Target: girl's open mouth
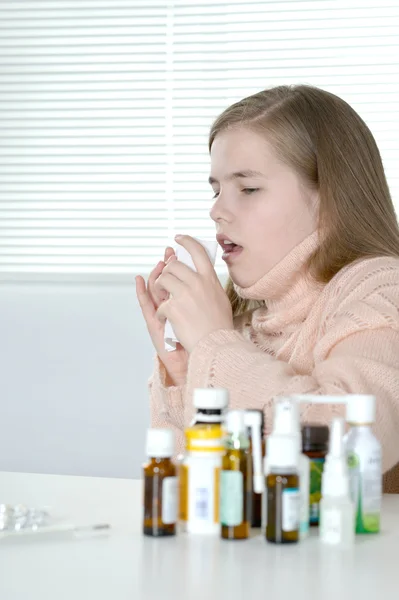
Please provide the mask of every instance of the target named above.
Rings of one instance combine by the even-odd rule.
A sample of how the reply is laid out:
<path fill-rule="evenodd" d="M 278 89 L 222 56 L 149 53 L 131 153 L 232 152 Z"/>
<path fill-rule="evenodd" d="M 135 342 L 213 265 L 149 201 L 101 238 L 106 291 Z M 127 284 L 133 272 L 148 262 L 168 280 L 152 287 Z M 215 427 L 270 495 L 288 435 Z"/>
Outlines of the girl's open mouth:
<path fill-rule="evenodd" d="M 228 238 L 224 238 L 221 236 L 217 236 L 218 241 L 223 250 L 222 260 L 229 262 L 235 259 L 243 251 L 243 247 L 235 243 Z"/>

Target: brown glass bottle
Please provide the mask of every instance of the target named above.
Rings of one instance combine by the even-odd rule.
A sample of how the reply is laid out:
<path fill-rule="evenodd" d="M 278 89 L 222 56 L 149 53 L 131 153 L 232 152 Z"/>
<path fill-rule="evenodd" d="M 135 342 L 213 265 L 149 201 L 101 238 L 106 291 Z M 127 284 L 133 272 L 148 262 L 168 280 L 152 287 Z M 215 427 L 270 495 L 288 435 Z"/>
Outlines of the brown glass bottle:
<path fill-rule="evenodd" d="M 310 458 L 310 480 L 309 503 L 309 524 L 312 526 L 319 526 L 319 505 L 321 497 L 321 484 L 325 458 L 328 452 L 329 440 L 329 430 L 328 426 L 316 425 L 304 425 L 302 428 L 302 452 Z"/>
<path fill-rule="evenodd" d="M 268 440 L 267 452 L 270 471 L 266 478 L 267 510 L 266 538 L 268 542 L 285 544 L 290 543 L 297 543 L 299 539 L 299 478 L 297 473 L 298 453 L 295 437 L 271 435 Z"/>
<path fill-rule="evenodd" d="M 220 504 L 221 538 L 231 540 L 240 540 L 249 538 L 250 524 L 250 514 L 252 487 L 252 480 L 251 457 L 249 450 L 249 440 L 246 434 L 244 411 L 230 411 L 227 416 L 226 423 L 228 434 L 225 443 L 226 450 L 222 460 L 222 467 L 220 483 Z"/>
<path fill-rule="evenodd" d="M 150 429 L 147 434 L 147 453 L 150 459 L 148 464 L 144 466 L 144 512 L 143 533 L 148 536 L 161 537 L 175 535 L 177 518 L 177 487 L 176 468 L 170 457 L 173 453 L 173 431 L 165 429 Z"/>

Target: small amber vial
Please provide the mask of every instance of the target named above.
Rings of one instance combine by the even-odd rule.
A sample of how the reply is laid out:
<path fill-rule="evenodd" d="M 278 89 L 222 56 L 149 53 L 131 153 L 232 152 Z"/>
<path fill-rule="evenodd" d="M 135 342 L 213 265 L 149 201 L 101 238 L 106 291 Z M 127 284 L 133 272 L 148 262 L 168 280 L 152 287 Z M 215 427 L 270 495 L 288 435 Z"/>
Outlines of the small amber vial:
<path fill-rule="evenodd" d="M 294 437 L 279 435 L 270 435 L 267 444 L 267 453 L 270 472 L 266 478 L 267 510 L 266 538 L 268 542 L 277 543 L 295 543 L 299 541 L 300 506 L 299 485 L 299 478 L 297 472 L 297 468 L 299 457 L 298 453 L 297 442 Z"/>
<path fill-rule="evenodd" d="M 222 467 L 220 481 L 220 504 L 221 538 L 231 540 L 240 540 L 249 538 L 251 514 L 252 480 L 251 456 L 249 449 L 249 439 L 247 435 L 243 411 L 236 410 L 228 412 L 226 422 L 227 436 L 225 440 L 225 453 L 222 459 Z"/>
<path fill-rule="evenodd" d="M 149 461 L 144 467 L 144 512 L 143 533 L 148 536 L 159 537 L 172 536 L 176 534 L 177 512 L 177 485 L 176 468 L 171 459 L 174 451 L 174 434 L 172 430 L 166 429 L 149 429 L 147 433 L 147 454 Z"/>

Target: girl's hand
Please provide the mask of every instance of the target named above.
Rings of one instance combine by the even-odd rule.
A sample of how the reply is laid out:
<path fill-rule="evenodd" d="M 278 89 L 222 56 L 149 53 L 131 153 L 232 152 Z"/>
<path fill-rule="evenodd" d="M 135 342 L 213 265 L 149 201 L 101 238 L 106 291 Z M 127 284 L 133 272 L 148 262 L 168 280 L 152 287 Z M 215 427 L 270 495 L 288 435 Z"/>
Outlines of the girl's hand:
<path fill-rule="evenodd" d="M 189 236 L 176 236 L 176 241 L 186 249 L 192 256 L 197 272 L 195 272 L 184 264 L 176 260 L 170 261 L 155 282 L 155 288 L 157 295 L 170 294 L 169 298 L 164 301 L 157 310 L 157 317 L 162 324 L 169 319 L 178 338 L 185 349 L 190 353 L 199 341 L 213 331 L 221 329 L 234 329 L 232 311 L 229 300 L 219 281 L 215 271 L 206 251 L 201 244 Z"/>
<path fill-rule="evenodd" d="M 180 385 L 185 382 L 188 360 L 187 353 L 181 345 L 177 344 L 176 350 L 171 352 L 166 351 L 164 340 L 164 323 L 160 322 L 156 315 L 157 311 L 160 306 L 168 297 L 168 293 L 164 290 L 156 289 L 155 284 L 156 280 L 162 273 L 167 263 L 177 260 L 173 249 L 168 247 L 165 251 L 164 260 L 159 262 L 149 275 L 147 286 L 142 276 L 136 276 L 136 293 L 152 342 L 159 357 L 164 365 L 173 385 Z"/>

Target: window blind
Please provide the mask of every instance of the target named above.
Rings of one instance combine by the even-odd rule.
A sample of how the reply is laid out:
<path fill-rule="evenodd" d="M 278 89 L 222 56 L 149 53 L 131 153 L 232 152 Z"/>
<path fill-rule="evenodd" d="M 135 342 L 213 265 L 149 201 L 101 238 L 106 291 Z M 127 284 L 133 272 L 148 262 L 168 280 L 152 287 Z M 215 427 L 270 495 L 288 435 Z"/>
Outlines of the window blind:
<path fill-rule="evenodd" d="M 207 136 L 212 120 L 231 103 L 262 88 L 281 84 L 304 83 L 319 86 L 344 98 L 358 111 L 372 129 L 381 150 L 391 191 L 398 207 L 399 187 L 399 7 L 396 0 L 373 1 L 337 0 L 280 1 L 199 0 L 0 0 L 0 276 L 1 280 L 82 279 L 131 279 L 136 272 L 146 274 L 160 258 L 176 232 L 206 237 L 214 236 L 214 226 L 208 215 L 213 195 L 207 182 L 209 167 Z"/>

